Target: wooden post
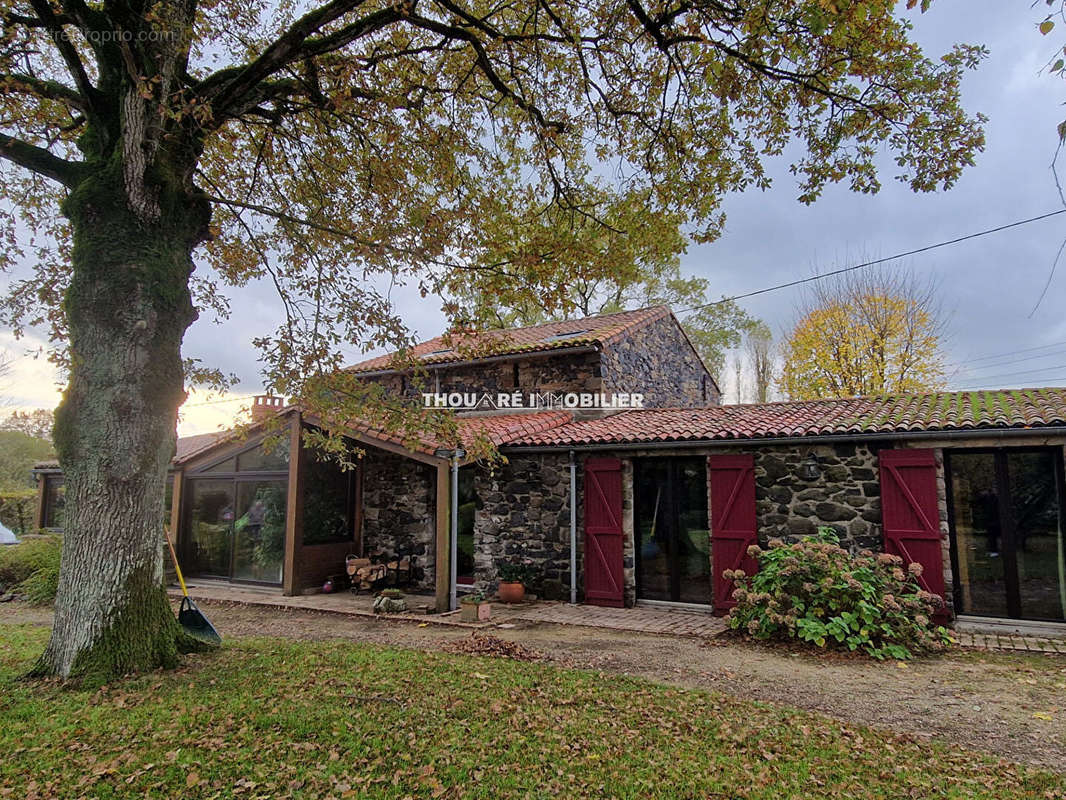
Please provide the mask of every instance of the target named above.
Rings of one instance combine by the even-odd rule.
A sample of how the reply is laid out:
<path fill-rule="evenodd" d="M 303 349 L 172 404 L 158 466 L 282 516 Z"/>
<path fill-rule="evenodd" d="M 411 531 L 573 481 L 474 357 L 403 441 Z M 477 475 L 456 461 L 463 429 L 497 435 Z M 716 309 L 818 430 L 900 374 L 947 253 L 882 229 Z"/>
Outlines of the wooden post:
<path fill-rule="evenodd" d="M 180 548 L 179 544 L 180 540 L 181 506 L 183 491 L 183 479 L 184 473 L 182 469 L 178 469 L 173 472 L 173 480 L 171 494 L 171 511 L 169 523 L 171 539 L 174 544 L 176 551 L 180 552 Z"/>
<path fill-rule="evenodd" d="M 353 487 L 353 504 L 354 508 L 353 519 L 353 553 L 360 557 L 364 557 L 363 526 L 363 485 L 365 460 L 361 457 L 357 462 L 355 473 L 352 477 Z"/>
<path fill-rule="evenodd" d="M 449 611 L 450 579 L 450 521 L 449 508 L 450 486 L 450 464 L 446 461 L 436 465 L 436 509 L 435 513 L 436 527 L 435 554 L 435 590 L 436 608 L 438 612 Z"/>
<path fill-rule="evenodd" d="M 38 492 L 34 532 L 37 532 L 44 528 L 47 478 L 47 474 L 38 473 L 37 477 L 38 485 Z"/>
<path fill-rule="evenodd" d="M 289 596 L 298 595 L 303 587 L 297 573 L 298 555 L 302 546 L 302 504 L 303 500 L 302 483 L 304 475 L 304 451 L 302 445 L 302 420 L 300 412 L 293 414 L 290 431 L 289 468 L 286 513 L 286 527 L 283 569 L 283 594 Z"/>

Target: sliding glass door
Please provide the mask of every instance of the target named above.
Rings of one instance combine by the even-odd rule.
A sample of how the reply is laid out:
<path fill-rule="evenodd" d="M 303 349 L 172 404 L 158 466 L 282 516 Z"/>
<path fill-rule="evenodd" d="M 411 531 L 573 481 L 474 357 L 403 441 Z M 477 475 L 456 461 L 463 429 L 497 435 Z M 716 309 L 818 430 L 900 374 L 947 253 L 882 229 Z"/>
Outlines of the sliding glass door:
<path fill-rule="evenodd" d="M 709 525 L 708 521 L 706 463 L 702 457 L 688 458 L 652 458 L 638 460 L 635 465 L 634 485 L 635 503 L 634 509 L 637 581 L 637 596 L 642 599 L 704 604 L 712 604 Z"/>
<path fill-rule="evenodd" d="M 1066 560 L 1062 521 L 1062 453 L 1058 448 L 1014 450 L 949 451 L 947 459 L 951 518 L 952 548 L 956 606 L 959 613 L 995 617 L 1059 621 L 1066 620 Z"/>
<path fill-rule="evenodd" d="M 287 452 L 281 447 L 267 453 L 260 445 L 207 467 L 187 478 L 185 510 L 184 562 L 189 575 L 221 578 L 244 582 L 281 584 L 282 577 L 286 520 L 287 472 L 282 472 L 288 461 Z"/>

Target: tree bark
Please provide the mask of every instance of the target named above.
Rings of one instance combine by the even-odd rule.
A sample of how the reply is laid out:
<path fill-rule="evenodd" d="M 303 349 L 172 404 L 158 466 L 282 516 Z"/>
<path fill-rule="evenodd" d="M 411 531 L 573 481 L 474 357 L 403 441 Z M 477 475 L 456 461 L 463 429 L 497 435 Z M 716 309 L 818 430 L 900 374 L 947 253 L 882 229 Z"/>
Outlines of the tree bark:
<path fill-rule="evenodd" d="M 186 191 L 166 191 L 167 181 L 153 182 L 154 214 L 148 220 L 131 207 L 121 165 L 95 172 L 73 191 L 62 207 L 73 228 L 72 279 L 65 304 L 70 334 L 70 381 L 56 415 L 55 443 L 66 480 L 67 509 L 54 626 L 50 640 L 34 672 L 39 675 L 75 676 L 104 680 L 130 672 L 176 665 L 179 651 L 190 643 L 176 623 L 163 587 L 163 500 L 167 469 L 174 452 L 177 409 L 185 397 L 180 347 L 184 332 L 196 317 L 188 286 L 192 268 L 191 250 L 205 238 L 211 209 L 206 202 Z"/>

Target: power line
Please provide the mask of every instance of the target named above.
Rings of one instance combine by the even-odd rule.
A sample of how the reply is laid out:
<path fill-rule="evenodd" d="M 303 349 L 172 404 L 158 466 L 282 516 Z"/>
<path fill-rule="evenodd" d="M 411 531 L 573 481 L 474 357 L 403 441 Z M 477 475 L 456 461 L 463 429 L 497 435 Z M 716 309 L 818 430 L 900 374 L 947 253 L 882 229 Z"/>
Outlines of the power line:
<path fill-rule="evenodd" d="M 182 409 L 189 408 L 237 402 L 253 399 L 256 395 L 249 395 L 240 397 L 226 398 L 208 401 L 203 401 L 195 403 L 189 403 L 185 404 L 181 407 Z"/>
<path fill-rule="evenodd" d="M 1066 345 L 1066 341 L 1063 341 L 1054 343 L 1011 351 L 1004 352 L 992 355 L 988 355 L 962 361 L 956 363 L 959 365 L 1000 358 L 1013 355 L 1041 350 L 1059 346 Z"/>
<path fill-rule="evenodd" d="M 1053 350 L 1046 353 L 1028 356 L 1020 358 L 1012 358 L 994 362 L 975 367 L 969 367 L 963 371 L 979 371 L 997 368 L 1027 361 L 1052 357 L 1057 357 L 1066 353 L 1066 350 Z M 953 366 L 960 367 L 973 362 L 957 362 Z"/>
<path fill-rule="evenodd" d="M 1019 375 L 1027 375 L 1035 373 L 1045 372 L 1049 370 L 1057 370 L 1066 369 L 1066 364 L 1019 371 L 1008 373 L 1003 373 L 996 375 L 975 377 L 966 379 L 960 382 L 965 383 L 981 382 L 1003 378 L 1013 377 Z"/>
<path fill-rule="evenodd" d="M 838 275 L 915 255 L 999 232 L 1066 213 L 1066 209 L 1060 209 L 1052 212 L 969 234 L 949 240 L 925 246 L 901 253 L 824 273 L 760 289 L 683 309 L 675 313 L 685 313 L 717 305 L 800 285 Z"/>
<path fill-rule="evenodd" d="M 1058 376 L 1056 377 L 1047 377 L 1037 379 L 1042 383 L 1041 387 L 1033 386 L 1029 388 L 1042 388 L 1054 383 L 1066 382 L 1066 376 Z M 965 382 L 960 384 L 951 384 L 956 388 L 953 390 L 964 391 L 975 391 L 984 390 L 985 387 L 979 386 L 967 386 Z M 1008 388 L 1000 386 L 996 389 Z"/>

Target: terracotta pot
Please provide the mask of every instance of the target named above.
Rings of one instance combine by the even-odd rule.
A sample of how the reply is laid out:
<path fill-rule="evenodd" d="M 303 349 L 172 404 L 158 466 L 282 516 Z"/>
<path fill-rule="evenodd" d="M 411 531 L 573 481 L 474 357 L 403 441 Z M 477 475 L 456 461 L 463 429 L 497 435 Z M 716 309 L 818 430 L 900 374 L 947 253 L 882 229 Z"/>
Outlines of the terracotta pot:
<path fill-rule="evenodd" d="M 525 594 L 525 588 L 522 582 L 514 582 L 500 581 L 498 587 L 498 592 L 499 600 L 504 603 L 520 603 L 524 600 Z"/>

